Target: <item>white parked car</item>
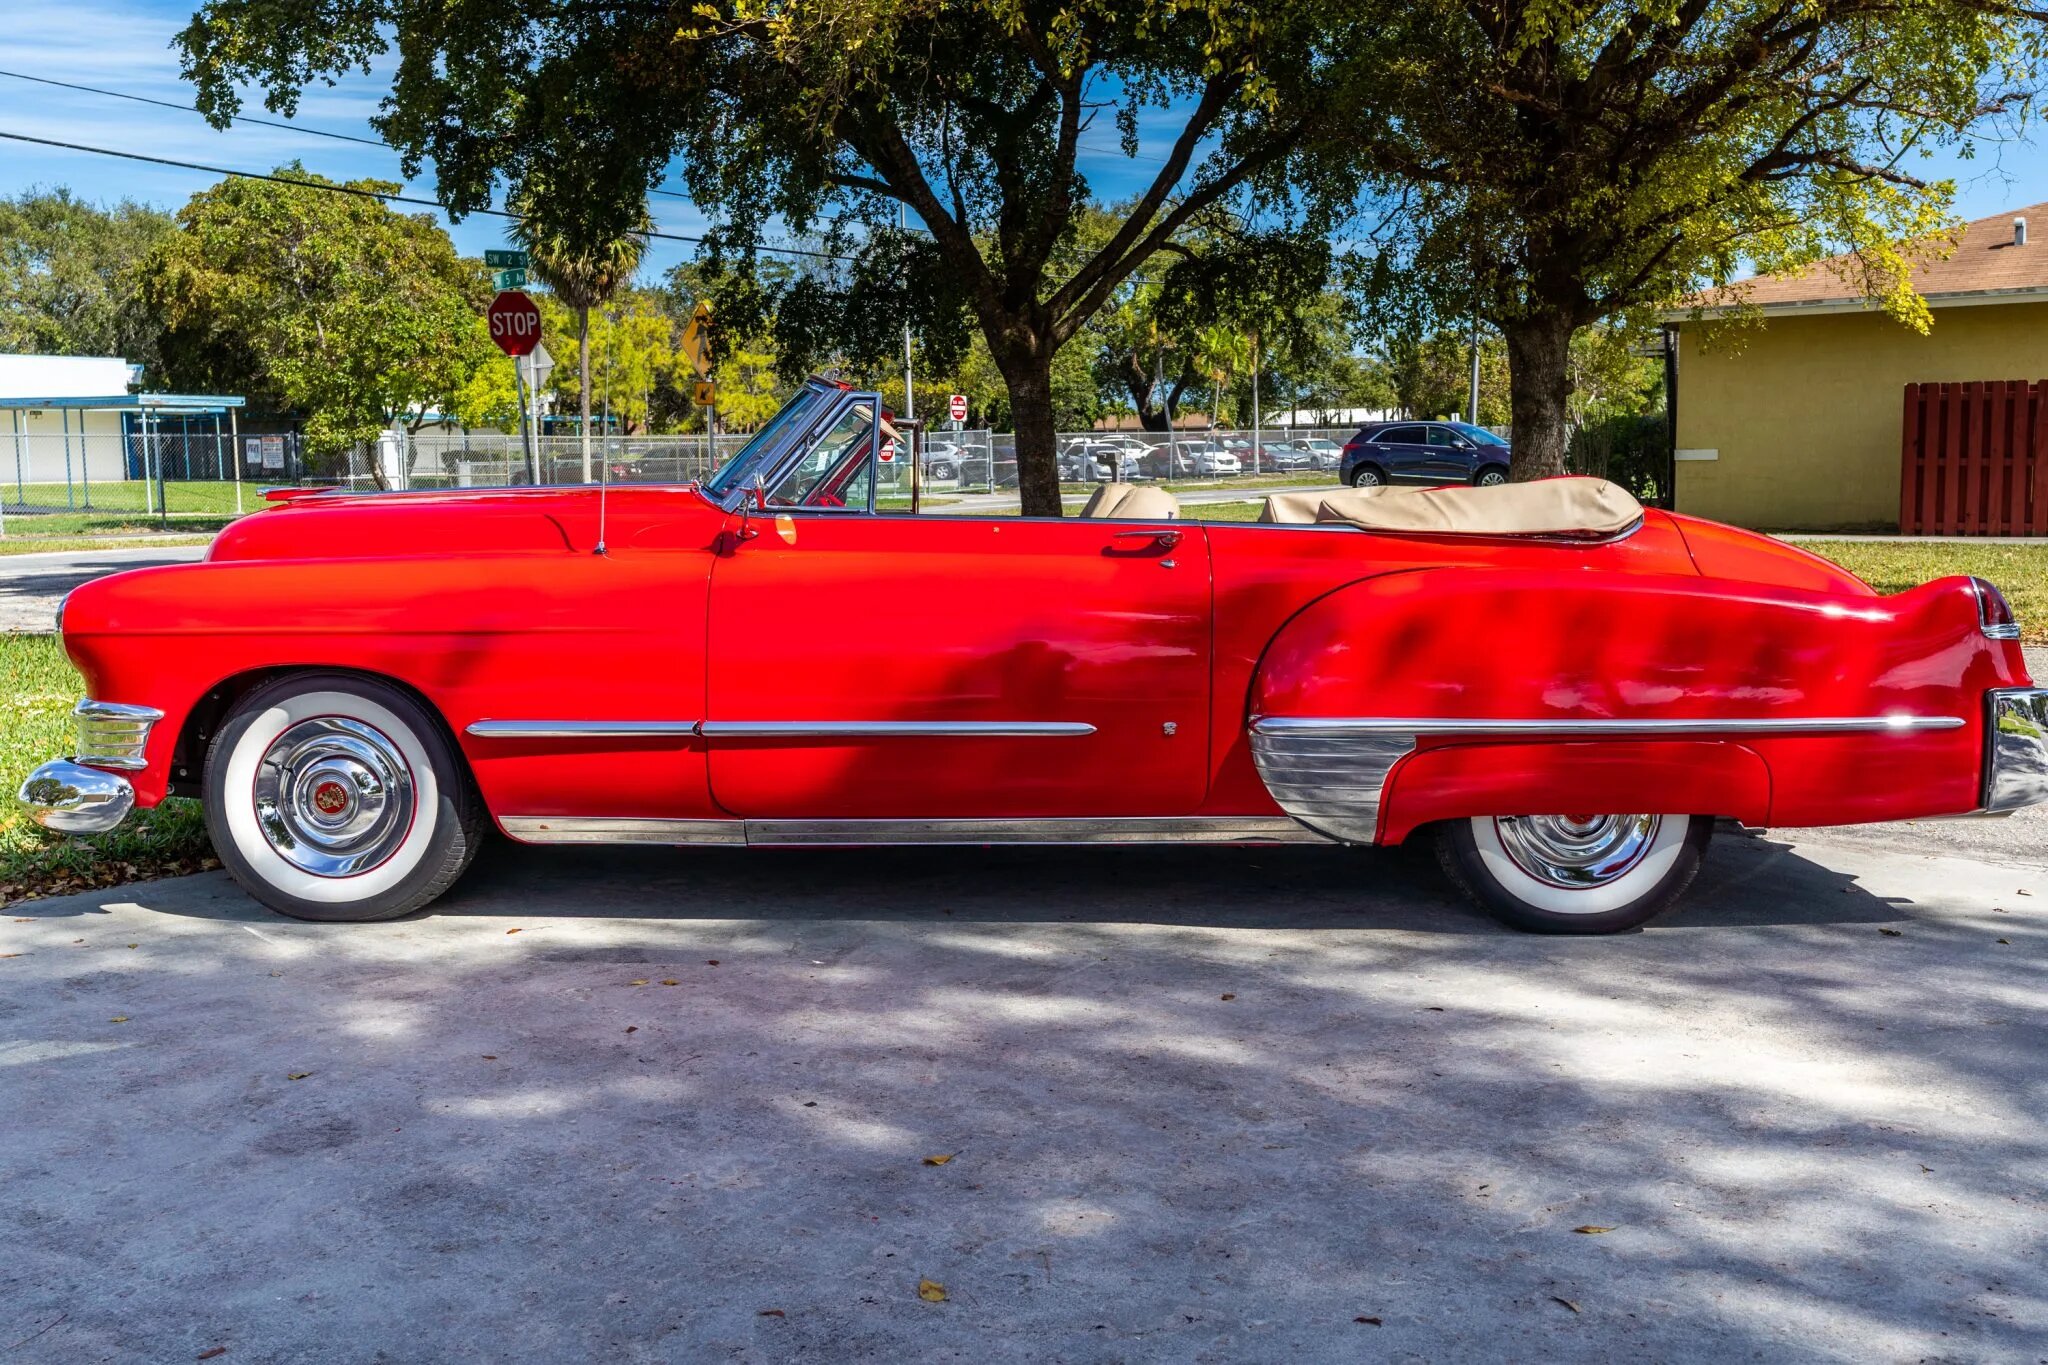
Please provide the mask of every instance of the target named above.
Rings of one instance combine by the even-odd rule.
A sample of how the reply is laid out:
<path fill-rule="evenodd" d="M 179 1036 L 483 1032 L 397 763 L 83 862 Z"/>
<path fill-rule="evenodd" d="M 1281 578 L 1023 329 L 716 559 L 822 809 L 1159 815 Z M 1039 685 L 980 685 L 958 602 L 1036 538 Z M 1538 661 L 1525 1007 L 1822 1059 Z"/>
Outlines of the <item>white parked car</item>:
<path fill-rule="evenodd" d="M 1211 441 L 1178 442 L 1175 451 L 1175 472 L 1182 476 L 1234 476 L 1242 473 L 1243 467 L 1238 455 Z"/>

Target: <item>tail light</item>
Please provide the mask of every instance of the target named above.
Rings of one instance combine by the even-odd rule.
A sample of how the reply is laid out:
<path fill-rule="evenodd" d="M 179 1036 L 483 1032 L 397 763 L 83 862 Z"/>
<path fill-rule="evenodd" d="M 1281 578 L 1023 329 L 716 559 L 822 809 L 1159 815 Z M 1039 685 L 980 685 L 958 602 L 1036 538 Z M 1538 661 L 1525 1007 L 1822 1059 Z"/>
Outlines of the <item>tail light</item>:
<path fill-rule="evenodd" d="M 1980 625 L 1983 635 L 1991 639 L 2016 640 L 2020 638 L 2019 624 L 2007 600 L 1996 586 L 1984 579 L 1974 577 L 1970 580 L 1977 599 Z"/>

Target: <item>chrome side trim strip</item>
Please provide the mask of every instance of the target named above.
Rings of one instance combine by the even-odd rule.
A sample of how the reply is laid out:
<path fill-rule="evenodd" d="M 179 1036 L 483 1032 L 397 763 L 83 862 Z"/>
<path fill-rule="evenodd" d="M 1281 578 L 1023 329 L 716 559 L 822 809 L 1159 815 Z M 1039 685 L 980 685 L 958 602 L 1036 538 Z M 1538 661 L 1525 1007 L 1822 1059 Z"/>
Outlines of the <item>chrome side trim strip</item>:
<path fill-rule="evenodd" d="M 1116 844 L 1167 842 L 1222 843 L 1327 843 L 1325 838 L 1290 819 L 1274 817 L 1120 817 L 987 820 L 961 819 L 746 820 L 747 843 L 764 846 L 821 845 Z"/>
<path fill-rule="evenodd" d="M 1523 719 L 1335 717 L 1258 717 L 1250 725 L 1253 761 L 1278 806 L 1308 827 L 1348 842 L 1374 843 L 1387 781 L 1392 769 L 1425 737 L 1511 737 L 1561 740 L 1665 736 L 1748 735 L 1808 736 L 1853 733 L 1898 733 L 1951 730 L 1966 724 L 1959 716 L 1890 715 L 1861 717 L 1693 719 Z"/>
<path fill-rule="evenodd" d="M 1203 843 L 1327 843 L 1328 839 L 1285 817 L 1202 817 L 976 820 L 853 819 L 849 820 L 707 820 L 545 816 L 501 818 L 500 824 L 508 836 L 533 844 L 611 844 L 809 846 Z"/>
<path fill-rule="evenodd" d="M 1079 737 L 1096 733 L 1092 724 L 1071 722 L 995 721 L 704 721 L 697 729 L 707 739 L 742 738 L 915 738 L 938 737 L 977 738 L 1016 737 Z"/>
<path fill-rule="evenodd" d="M 692 844 L 741 845 L 746 842 L 741 820 L 644 819 L 601 817 L 502 817 L 499 823 L 509 837 L 532 844 L 645 844 L 678 845 Z"/>
<path fill-rule="evenodd" d="M 467 734 L 481 738 L 631 738 L 696 736 L 700 722 L 692 720 L 599 721 L 583 720 L 487 720 L 474 721 L 465 728 Z"/>
<path fill-rule="evenodd" d="M 1647 735 L 1758 734 L 1800 735 L 1846 733 L 1939 731 L 1960 728 L 1966 723 L 1962 717 L 1903 715 L 1855 717 L 1692 719 L 1526 719 L 1314 717 L 1261 717 L 1251 722 L 1254 734 L 1342 736 L 1385 735 L 1430 736 L 1480 735 L 1485 736 L 1603 737 Z"/>

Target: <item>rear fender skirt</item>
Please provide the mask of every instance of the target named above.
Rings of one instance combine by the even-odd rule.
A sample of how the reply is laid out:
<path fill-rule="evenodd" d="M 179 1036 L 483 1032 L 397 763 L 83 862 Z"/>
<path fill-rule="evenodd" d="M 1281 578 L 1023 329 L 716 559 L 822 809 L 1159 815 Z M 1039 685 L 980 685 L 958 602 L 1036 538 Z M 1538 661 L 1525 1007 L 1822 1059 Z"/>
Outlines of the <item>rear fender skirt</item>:
<path fill-rule="evenodd" d="M 1762 758 L 1744 743 L 1706 740 L 1597 741 L 1455 744 L 1416 750 L 1390 773 L 1381 812 L 1380 843 L 1398 844 L 1423 825 L 1444 820 L 1490 815 L 1674 813 L 1724 815 L 1754 826 L 1769 823 L 1771 772 Z"/>

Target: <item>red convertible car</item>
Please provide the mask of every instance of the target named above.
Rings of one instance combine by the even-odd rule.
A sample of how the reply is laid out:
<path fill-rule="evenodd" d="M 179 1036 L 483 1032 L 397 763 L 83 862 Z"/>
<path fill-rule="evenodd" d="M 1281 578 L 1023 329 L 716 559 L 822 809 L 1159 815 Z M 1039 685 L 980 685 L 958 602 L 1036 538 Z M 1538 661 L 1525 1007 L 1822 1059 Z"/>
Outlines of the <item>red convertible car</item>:
<path fill-rule="evenodd" d="M 2010 609 L 1990 583 L 1954 576 L 1887 598 L 1827 562 L 1772 539 L 1648 508 L 1601 480 L 1564 479 L 1494 488 L 1333 490 L 1269 498 L 1261 525 L 1190 521 L 1160 488 L 1106 486 L 1078 518 L 929 515 L 877 485 L 896 437 L 879 395 L 810 382 L 730 463 L 702 485 L 296 496 L 224 529 L 203 563 L 126 572 L 79 587 L 61 615 L 65 644 L 90 690 L 78 707 L 78 753 L 40 767 L 21 792 L 48 828 L 92 833 L 172 794 L 201 798 L 218 855 L 251 895 L 288 916 L 376 920 L 420 910 L 460 876 L 491 824 L 518 842 L 796 845 L 1191 842 L 1393 844 L 1428 836 L 1458 884 L 1507 922 L 1536 931 L 1603 932 L 1637 925 L 1672 902 L 1697 868 L 1717 818 L 1792 827 L 2007 810 L 2048 798 L 2048 694 L 2030 686 Z"/>

